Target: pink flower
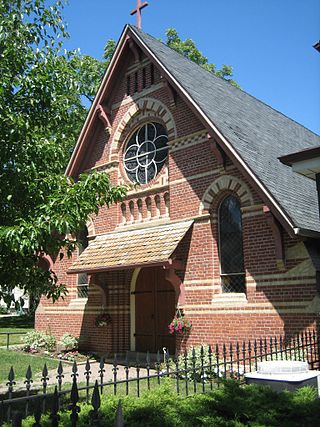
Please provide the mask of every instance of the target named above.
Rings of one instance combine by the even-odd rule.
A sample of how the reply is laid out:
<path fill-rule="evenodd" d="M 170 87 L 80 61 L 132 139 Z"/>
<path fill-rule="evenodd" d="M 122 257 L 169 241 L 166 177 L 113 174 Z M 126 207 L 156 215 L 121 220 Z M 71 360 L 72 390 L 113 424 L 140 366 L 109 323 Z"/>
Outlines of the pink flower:
<path fill-rule="evenodd" d="M 168 326 L 169 332 L 171 334 L 176 333 L 174 332 L 181 334 L 192 329 L 192 322 L 184 317 L 185 316 L 181 316 L 177 317 L 177 315 Z"/>

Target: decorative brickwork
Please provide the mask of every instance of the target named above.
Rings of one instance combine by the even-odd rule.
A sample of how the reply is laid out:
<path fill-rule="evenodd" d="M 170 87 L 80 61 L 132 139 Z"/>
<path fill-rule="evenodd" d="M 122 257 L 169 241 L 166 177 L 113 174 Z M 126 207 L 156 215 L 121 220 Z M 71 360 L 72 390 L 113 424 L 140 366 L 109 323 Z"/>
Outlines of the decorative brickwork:
<path fill-rule="evenodd" d="M 236 177 L 231 176 L 227 175 L 223 175 L 218 178 L 209 186 L 205 192 L 200 205 L 199 214 L 209 210 L 216 196 L 224 191 L 228 191 L 233 192 L 237 194 L 241 202 L 241 206 L 244 207 L 253 205 L 253 199 L 249 187 L 242 181 Z"/>
<path fill-rule="evenodd" d="M 114 155 L 118 154 L 121 145 L 126 136 L 139 124 L 145 121 L 160 120 L 164 125 L 167 131 L 169 140 L 176 138 L 177 133 L 175 123 L 172 115 L 169 109 L 159 100 L 151 98 L 142 98 L 130 107 L 123 117 L 114 133 L 110 151 L 111 155 L 110 161 L 114 159 Z"/>
<path fill-rule="evenodd" d="M 120 204 L 121 216 L 121 221 L 119 226 L 138 224 L 148 222 L 151 220 L 158 220 L 160 219 L 169 218 L 169 207 L 170 199 L 169 192 L 165 192 L 158 194 L 145 195 L 141 197 L 127 200 Z"/>
<path fill-rule="evenodd" d="M 285 334 L 289 337 L 298 332 L 318 328 L 320 305 L 315 267 L 302 239 L 291 236 L 280 226 L 280 233 L 283 245 L 283 263 L 279 265 L 276 248 L 275 235 L 265 215 L 266 201 L 262 199 L 255 183 L 248 179 L 227 156 L 223 166 L 210 147 L 207 128 L 177 93 L 174 98 L 159 70 L 145 55 L 136 62 L 133 53 L 128 50 L 127 68 L 119 70 L 117 81 L 106 100 L 111 107 L 110 122 L 110 135 L 106 134 L 101 122 L 97 119 L 79 170 L 97 170 L 110 175 L 111 182 L 115 184 L 126 182 L 122 162 L 123 146 L 134 130 L 142 123 L 155 120 L 165 126 L 169 140 L 168 158 L 158 177 L 147 184 L 132 188 L 123 202 L 109 208 L 103 207 L 88 225 L 90 240 L 100 234 L 129 232 L 192 219 L 194 224 L 177 245 L 167 262 L 156 266 L 158 272 L 165 267 L 164 290 L 152 303 L 146 295 L 146 312 L 151 313 L 146 323 L 152 325 L 153 317 L 168 307 L 165 294 L 172 289 L 183 304 L 184 313 L 193 323 L 192 333 L 182 341 L 184 346 L 231 341 L 235 342 L 273 335 Z M 89 275 L 89 291 L 87 300 L 77 298 L 76 275 L 66 273 L 77 258 L 77 252 L 70 258 L 56 259 L 53 268 L 61 282 L 68 285 L 69 295 L 55 304 L 43 297 L 36 313 L 36 328 L 51 331 L 58 338 L 66 331 L 81 337 L 81 346 L 100 353 L 138 350 L 135 335 L 139 313 L 135 311 L 136 283 L 142 270 L 141 265 Z M 243 247 L 246 293 L 222 294 L 218 240 L 218 207 L 224 196 L 231 192 L 239 198 L 242 213 Z M 95 318 L 101 311 L 109 312 L 113 323 L 104 328 L 95 327 Z M 167 325 L 162 325 L 164 335 L 167 331 Z M 181 341 L 177 340 L 177 351 Z"/>

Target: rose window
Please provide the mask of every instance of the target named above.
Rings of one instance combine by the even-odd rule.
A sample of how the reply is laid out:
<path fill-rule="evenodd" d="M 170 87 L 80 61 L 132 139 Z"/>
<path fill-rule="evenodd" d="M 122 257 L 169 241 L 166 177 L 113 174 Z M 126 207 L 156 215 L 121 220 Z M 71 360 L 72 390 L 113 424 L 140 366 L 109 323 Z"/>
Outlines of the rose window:
<path fill-rule="evenodd" d="M 168 151 L 168 137 L 165 129 L 160 123 L 146 123 L 135 131 L 127 143 L 124 155 L 124 165 L 128 178 L 133 182 L 141 184 L 145 184 L 149 182 L 158 175 L 166 160 Z"/>

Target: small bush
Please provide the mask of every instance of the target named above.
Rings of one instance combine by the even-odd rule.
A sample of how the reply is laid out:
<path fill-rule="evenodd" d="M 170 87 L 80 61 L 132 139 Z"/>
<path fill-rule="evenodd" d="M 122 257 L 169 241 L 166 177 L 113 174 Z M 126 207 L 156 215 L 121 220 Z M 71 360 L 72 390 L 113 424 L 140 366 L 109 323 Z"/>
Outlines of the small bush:
<path fill-rule="evenodd" d="M 22 340 L 25 345 L 24 350 L 27 351 L 37 351 L 41 349 L 43 349 L 47 351 L 51 351 L 55 350 L 56 345 L 56 341 L 55 337 L 51 335 L 41 331 L 32 331 L 25 334 L 22 338 Z"/>
<path fill-rule="evenodd" d="M 140 398 L 130 396 L 122 397 L 121 400 L 125 426 L 136 427 L 141 426 L 164 427 L 215 427 L 275 427 L 279 426 L 294 427 L 311 427 L 320 425 L 320 403 L 316 396 L 316 392 L 309 388 L 298 389 L 295 393 L 288 392 L 278 393 L 267 387 L 249 386 L 240 386 L 237 382 L 227 381 L 220 388 L 206 394 L 196 394 L 187 398 L 177 395 L 173 390 L 171 381 L 167 379 L 163 385 L 152 391 L 144 393 Z M 115 418 L 119 397 L 103 394 L 101 398 L 100 417 L 100 425 L 106 427 L 113 427 L 115 423 Z M 90 423 L 90 417 L 91 405 L 81 404 L 77 427 L 87 427 Z M 64 426 L 70 425 L 70 411 L 62 411 L 60 424 Z M 41 424 L 45 427 L 52 425 L 48 415 L 42 417 Z M 34 420 L 29 417 L 24 423 L 24 427 L 30 427 L 34 425 Z"/>
<path fill-rule="evenodd" d="M 1 306 L 0 304 L 0 314 L 8 314 L 9 312 L 8 308 L 5 306 Z"/>
<path fill-rule="evenodd" d="M 65 350 L 69 351 L 70 350 L 74 350 L 78 348 L 78 344 L 79 340 L 78 338 L 69 333 L 65 333 L 60 339 L 60 341 L 59 343 L 63 346 Z"/>

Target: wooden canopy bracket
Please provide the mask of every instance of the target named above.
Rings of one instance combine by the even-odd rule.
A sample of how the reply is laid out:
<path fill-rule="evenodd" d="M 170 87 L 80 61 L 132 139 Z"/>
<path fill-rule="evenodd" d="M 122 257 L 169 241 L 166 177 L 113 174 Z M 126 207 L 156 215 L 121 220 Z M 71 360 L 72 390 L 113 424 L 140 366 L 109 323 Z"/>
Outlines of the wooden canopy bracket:
<path fill-rule="evenodd" d="M 163 265 L 164 270 L 165 269 L 169 269 L 172 268 L 177 270 L 181 270 L 185 267 L 183 262 L 178 260 L 169 258 Z"/>
<path fill-rule="evenodd" d="M 283 235 L 281 226 L 270 210 L 267 206 L 263 206 L 263 211 L 268 222 L 271 228 L 273 234 L 275 245 L 275 251 L 276 255 L 277 265 L 279 269 L 283 269 L 285 265 L 285 260 L 283 240 Z"/>
<path fill-rule="evenodd" d="M 42 251 L 39 255 L 38 263 L 38 267 L 44 270 L 45 271 L 49 271 L 50 273 L 53 269 L 54 264 L 51 256 L 43 252 Z"/>
<path fill-rule="evenodd" d="M 207 136 L 210 145 L 209 146 L 211 151 L 215 157 L 217 161 L 218 165 L 223 166 L 221 167 L 225 168 L 227 158 L 225 153 L 221 147 L 216 141 L 209 133 Z"/>
<path fill-rule="evenodd" d="M 313 265 L 316 272 L 316 285 L 318 293 L 320 293 L 320 244 L 318 240 L 309 239 L 304 242 L 304 244 L 311 260 Z"/>
<path fill-rule="evenodd" d="M 98 117 L 102 122 L 104 124 L 105 130 L 106 130 L 109 135 L 111 131 L 111 127 L 110 118 L 109 120 L 108 112 L 103 108 L 101 104 L 99 104 L 96 109 L 96 113 Z"/>
<path fill-rule="evenodd" d="M 185 288 L 183 283 L 180 278 L 176 273 L 175 270 L 179 270 L 184 268 L 184 264 L 181 261 L 168 259 L 170 260 L 162 266 L 165 270 L 165 279 L 169 281 L 173 286 L 175 291 L 176 297 L 176 303 L 177 307 L 181 308 L 185 306 L 186 301 L 185 296 Z"/>
<path fill-rule="evenodd" d="M 140 62 L 140 53 L 139 49 L 137 45 L 132 39 L 133 38 L 129 38 L 129 40 L 128 45 L 130 49 L 134 56 L 135 62 Z"/>
<path fill-rule="evenodd" d="M 101 294 L 101 304 L 104 309 L 106 306 L 107 301 L 106 300 L 106 290 L 104 284 L 100 278 L 99 275 L 92 275 L 90 281 L 89 288 L 91 284 L 98 288 Z"/>

